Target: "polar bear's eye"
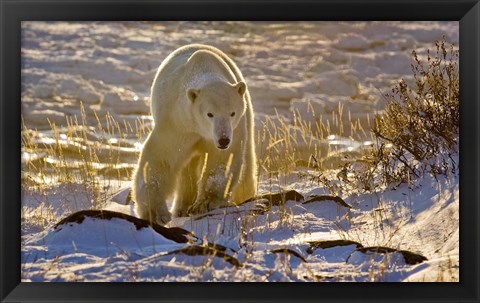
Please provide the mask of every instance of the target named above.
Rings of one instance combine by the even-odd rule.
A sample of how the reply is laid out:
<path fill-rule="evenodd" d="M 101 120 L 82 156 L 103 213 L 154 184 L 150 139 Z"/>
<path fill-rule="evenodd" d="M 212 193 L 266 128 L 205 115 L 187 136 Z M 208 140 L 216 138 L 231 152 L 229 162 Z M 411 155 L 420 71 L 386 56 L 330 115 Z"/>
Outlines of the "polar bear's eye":
<path fill-rule="evenodd" d="M 211 113 L 207 113 L 207 116 L 211 118 L 213 118 L 214 115 Z"/>
<path fill-rule="evenodd" d="M 233 117 L 235 116 L 235 112 L 232 112 L 230 116 Z"/>

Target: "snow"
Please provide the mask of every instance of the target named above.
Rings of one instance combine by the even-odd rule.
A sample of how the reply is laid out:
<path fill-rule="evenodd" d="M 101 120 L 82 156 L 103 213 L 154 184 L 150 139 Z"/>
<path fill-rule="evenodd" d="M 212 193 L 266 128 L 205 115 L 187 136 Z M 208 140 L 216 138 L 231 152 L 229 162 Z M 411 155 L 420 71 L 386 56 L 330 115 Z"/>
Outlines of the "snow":
<path fill-rule="evenodd" d="M 347 50 L 356 51 L 354 50 L 360 51 L 368 49 L 370 45 L 370 41 L 361 35 L 360 35 L 353 33 L 349 33 L 345 34 L 341 34 L 337 42 L 337 46 L 336 47 L 340 49 Z"/>
<path fill-rule="evenodd" d="M 296 142 L 299 152 L 313 142 L 321 149 L 332 154 L 322 163 L 335 169 L 343 157 L 353 157 L 373 142 L 350 136 L 351 121 L 359 120 L 365 127 L 370 116 L 384 108 L 383 94 L 401 79 L 411 81 L 411 51 L 416 48 L 420 56 L 428 48 L 433 49 L 435 40 L 445 36 L 447 41 L 458 44 L 458 22 L 64 22 L 22 22 L 22 116 L 33 146 L 22 146 L 22 170 L 27 171 L 26 163 L 45 168 L 43 174 L 22 174 L 22 281 L 323 281 L 328 282 L 361 281 L 459 281 L 459 184 L 457 175 L 436 179 L 426 176 L 413 184 L 367 193 L 344 190 L 338 194 L 348 206 L 341 205 L 333 198 L 306 203 L 311 195 L 330 195 L 329 190 L 315 180 L 318 171 L 296 168 L 284 175 L 262 176 L 259 188 L 261 194 L 295 190 L 304 196 L 303 200 L 275 204 L 264 198 L 190 217 L 175 218 L 166 228 L 183 228 L 196 236 L 190 243 L 178 243 L 163 236 L 151 226 L 141 228 L 122 218 L 107 219 L 87 217 L 82 221 L 55 225 L 62 219 L 81 210 L 100 209 L 136 216 L 133 203 L 129 201 L 130 177 L 142 145 L 154 123 L 150 113 L 149 90 L 158 66 L 171 51 L 186 43 L 206 43 L 220 48 L 234 60 L 243 72 L 252 97 L 257 134 L 285 121 L 291 122 L 294 114 L 302 117 L 306 123 L 325 122 L 343 105 L 344 134 L 339 134 L 333 123 L 331 137 L 320 138 L 313 136 Z M 89 176 L 71 180 L 65 177 L 62 168 L 81 173 L 86 161 L 90 164 L 96 182 Z M 402 250 L 426 257 L 421 263 L 408 264 Z M 288 132 L 295 138 L 305 137 L 298 125 L 289 125 Z M 364 248 L 387 247 L 391 252 L 362 249 L 356 244 L 339 245 L 344 240 L 354 241 Z M 64 160 L 52 156 L 57 140 L 62 147 Z M 325 172 L 334 183 L 338 170 Z M 339 244 L 326 248 L 319 247 L 326 241 Z M 73 131 L 80 134 L 74 142 L 68 139 Z M 264 146 L 260 144 L 256 154 L 265 154 Z M 223 246 L 225 250 L 211 248 L 216 244 Z M 56 126 L 57 136 L 53 133 L 51 122 Z M 84 157 L 76 156 L 77 150 L 82 150 Z"/>
<path fill-rule="evenodd" d="M 284 116 L 291 115 L 290 103 L 293 98 L 302 98 L 305 93 L 324 94 L 330 97 L 347 96 L 374 106 L 382 100 L 379 91 L 386 91 L 402 77 L 410 76 L 411 51 L 415 48 L 420 51 L 445 35 L 447 41 L 458 43 L 458 22 L 295 22 L 291 23 L 219 22 L 146 22 L 58 22 L 54 23 L 36 22 L 22 22 L 22 100 L 32 106 L 29 110 L 45 110 L 45 105 L 63 102 L 65 98 L 81 101 L 92 110 L 109 93 L 117 93 L 122 100 L 132 100 L 134 95 L 147 96 L 157 68 L 163 58 L 180 45 L 190 42 L 200 42 L 209 43 L 223 50 L 233 58 L 245 75 L 249 87 L 256 112 L 271 114 L 273 106 Z M 111 113 L 128 114 L 148 113 L 148 107 L 134 102 L 122 102 L 122 106 L 105 106 Z M 26 125 L 32 127 L 37 126 L 38 120 L 30 121 L 29 115 L 25 115 Z M 358 96 L 360 86 L 365 87 L 368 98 Z"/>
<path fill-rule="evenodd" d="M 70 281 L 73 277 L 77 281 L 124 281 L 133 277 L 120 275 L 122 268 L 135 268 L 134 276 L 136 281 L 266 281 L 435 281 L 442 274 L 446 280 L 458 277 L 459 251 L 458 240 L 458 178 L 440 180 L 438 184 L 431 177 L 426 177 L 418 185 L 417 189 L 409 191 L 408 186 L 402 186 L 395 190 L 383 190 L 375 200 L 370 194 L 348 196 L 345 201 L 351 208 L 340 205 L 332 199 L 306 203 L 302 201 L 289 201 L 283 205 L 269 207 L 269 200 L 261 199 L 243 205 L 214 210 L 195 217 L 175 218 L 168 227 L 180 227 L 193 233 L 201 243 L 213 243 L 227 247 L 226 254 L 238 260 L 241 266 L 235 266 L 218 256 L 206 255 L 191 256 L 175 252 L 190 245 L 166 239 L 151 228 L 137 229 L 132 223 L 118 218 L 106 219 L 86 218 L 82 223 L 66 223 L 56 227 L 49 225 L 44 231 L 24 232 L 22 251 L 23 281 Z M 371 251 L 360 252 L 355 244 L 325 248 L 316 248 L 309 244 L 321 241 L 336 241 L 345 239 L 353 240 L 366 247 L 387 246 L 396 251 L 408 251 L 427 257 L 426 261 L 416 264 L 407 264 L 401 252 L 384 253 Z M 122 205 L 128 191 L 128 186 L 114 195 L 105 209 L 134 215 L 133 205 Z M 302 194 L 306 195 L 319 190 L 317 186 L 304 184 Z M 26 205 L 35 199 L 34 194 L 23 199 Z M 45 268 L 51 268 L 53 263 L 55 268 L 46 275 Z M 295 182 L 290 187 L 297 188 L 303 187 Z M 63 275 L 64 270 L 70 273 L 70 278 Z M 59 204 L 59 211 L 64 208 Z M 443 187 L 439 193 L 438 186 Z"/>

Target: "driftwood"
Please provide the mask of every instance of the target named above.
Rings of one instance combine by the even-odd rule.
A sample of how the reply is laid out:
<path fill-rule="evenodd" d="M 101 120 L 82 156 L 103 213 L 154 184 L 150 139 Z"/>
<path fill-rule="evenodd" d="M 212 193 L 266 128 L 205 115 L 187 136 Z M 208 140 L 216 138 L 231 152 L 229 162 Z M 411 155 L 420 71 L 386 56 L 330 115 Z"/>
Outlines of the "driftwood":
<path fill-rule="evenodd" d="M 355 251 L 366 253 L 380 253 L 378 254 L 398 253 L 402 254 L 406 264 L 413 265 L 424 262 L 424 261 L 429 260 L 424 256 L 419 254 L 404 250 L 400 250 L 388 247 L 378 246 L 365 247 L 361 244 L 357 242 L 348 240 L 338 239 L 340 240 L 336 240 L 316 241 L 308 242 L 311 246 L 305 250 L 307 253 L 312 254 L 314 250 L 318 248 L 325 249 L 341 246 L 356 245 Z M 348 263 L 349 256 L 346 261 Z"/>
<path fill-rule="evenodd" d="M 348 240 L 338 239 L 340 240 L 333 240 L 317 241 L 307 242 L 311 245 L 310 246 L 306 251 L 307 253 L 312 254 L 314 250 L 318 248 L 325 249 L 340 246 L 356 245 L 357 249 L 363 247 L 363 245 L 357 242 Z"/>
<path fill-rule="evenodd" d="M 295 251 L 288 248 L 279 248 L 271 250 L 271 253 L 281 253 L 290 254 L 300 259 L 302 262 L 307 263 L 306 259 L 301 255 Z"/>
<path fill-rule="evenodd" d="M 70 215 L 58 222 L 54 227 L 56 229 L 60 229 L 62 225 L 70 223 L 82 223 L 87 217 L 92 218 L 107 220 L 114 218 L 122 219 L 134 224 L 137 230 L 144 228 L 150 227 L 165 238 L 180 243 L 187 243 L 193 239 L 197 239 L 192 233 L 184 229 L 176 227 L 168 228 L 152 222 L 129 215 L 123 213 L 105 210 L 84 210 L 77 212 Z"/>
<path fill-rule="evenodd" d="M 357 248 L 357 251 L 359 251 L 363 253 L 367 253 L 370 252 L 383 254 L 392 253 L 398 253 L 402 254 L 403 257 L 406 263 L 406 264 L 413 265 L 421 263 L 424 261 L 429 260 L 424 256 L 419 254 L 404 250 L 398 250 L 393 248 L 378 246 L 374 246 L 372 247 L 367 247 Z"/>
<path fill-rule="evenodd" d="M 216 248 L 212 246 L 207 246 L 192 245 L 176 250 L 169 252 L 165 255 L 179 254 L 183 254 L 191 256 L 211 256 L 218 257 L 223 259 L 227 262 L 237 267 L 241 267 L 242 265 L 237 259 L 227 254 L 223 251 Z"/>

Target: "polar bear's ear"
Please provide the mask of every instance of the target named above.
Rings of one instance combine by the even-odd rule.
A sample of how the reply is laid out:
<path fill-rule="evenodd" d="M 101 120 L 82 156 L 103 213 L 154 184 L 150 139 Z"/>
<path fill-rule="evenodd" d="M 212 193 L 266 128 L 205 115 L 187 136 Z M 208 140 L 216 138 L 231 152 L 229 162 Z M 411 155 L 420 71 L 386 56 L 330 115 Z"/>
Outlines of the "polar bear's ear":
<path fill-rule="evenodd" d="M 199 94 L 199 90 L 195 89 L 189 89 L 187 92 L 188 99 L 193 103 L 197 98 Z"/>
<path fill-rule="evenodd" d="M 235 87 L 240 95 L 243 96 L 244 92 L 245 94 L 246 88 L 246 83 L 242 81 L 238 82 L 235 86 Z"/>

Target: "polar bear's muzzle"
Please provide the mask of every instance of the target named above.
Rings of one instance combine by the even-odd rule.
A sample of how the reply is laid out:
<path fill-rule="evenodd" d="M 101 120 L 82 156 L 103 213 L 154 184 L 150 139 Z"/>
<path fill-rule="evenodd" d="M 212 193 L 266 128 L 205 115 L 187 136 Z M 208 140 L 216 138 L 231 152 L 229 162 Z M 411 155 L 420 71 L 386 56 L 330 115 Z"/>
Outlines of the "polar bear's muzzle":
<path fill-rule="evenodd" d="M 226 118 L 219 117 L 214 119 L 214 142 L 217 148 L 220 149 L 226 149 L 229 147 L 232 140 L 232 128 L 230 119 Z"/>

